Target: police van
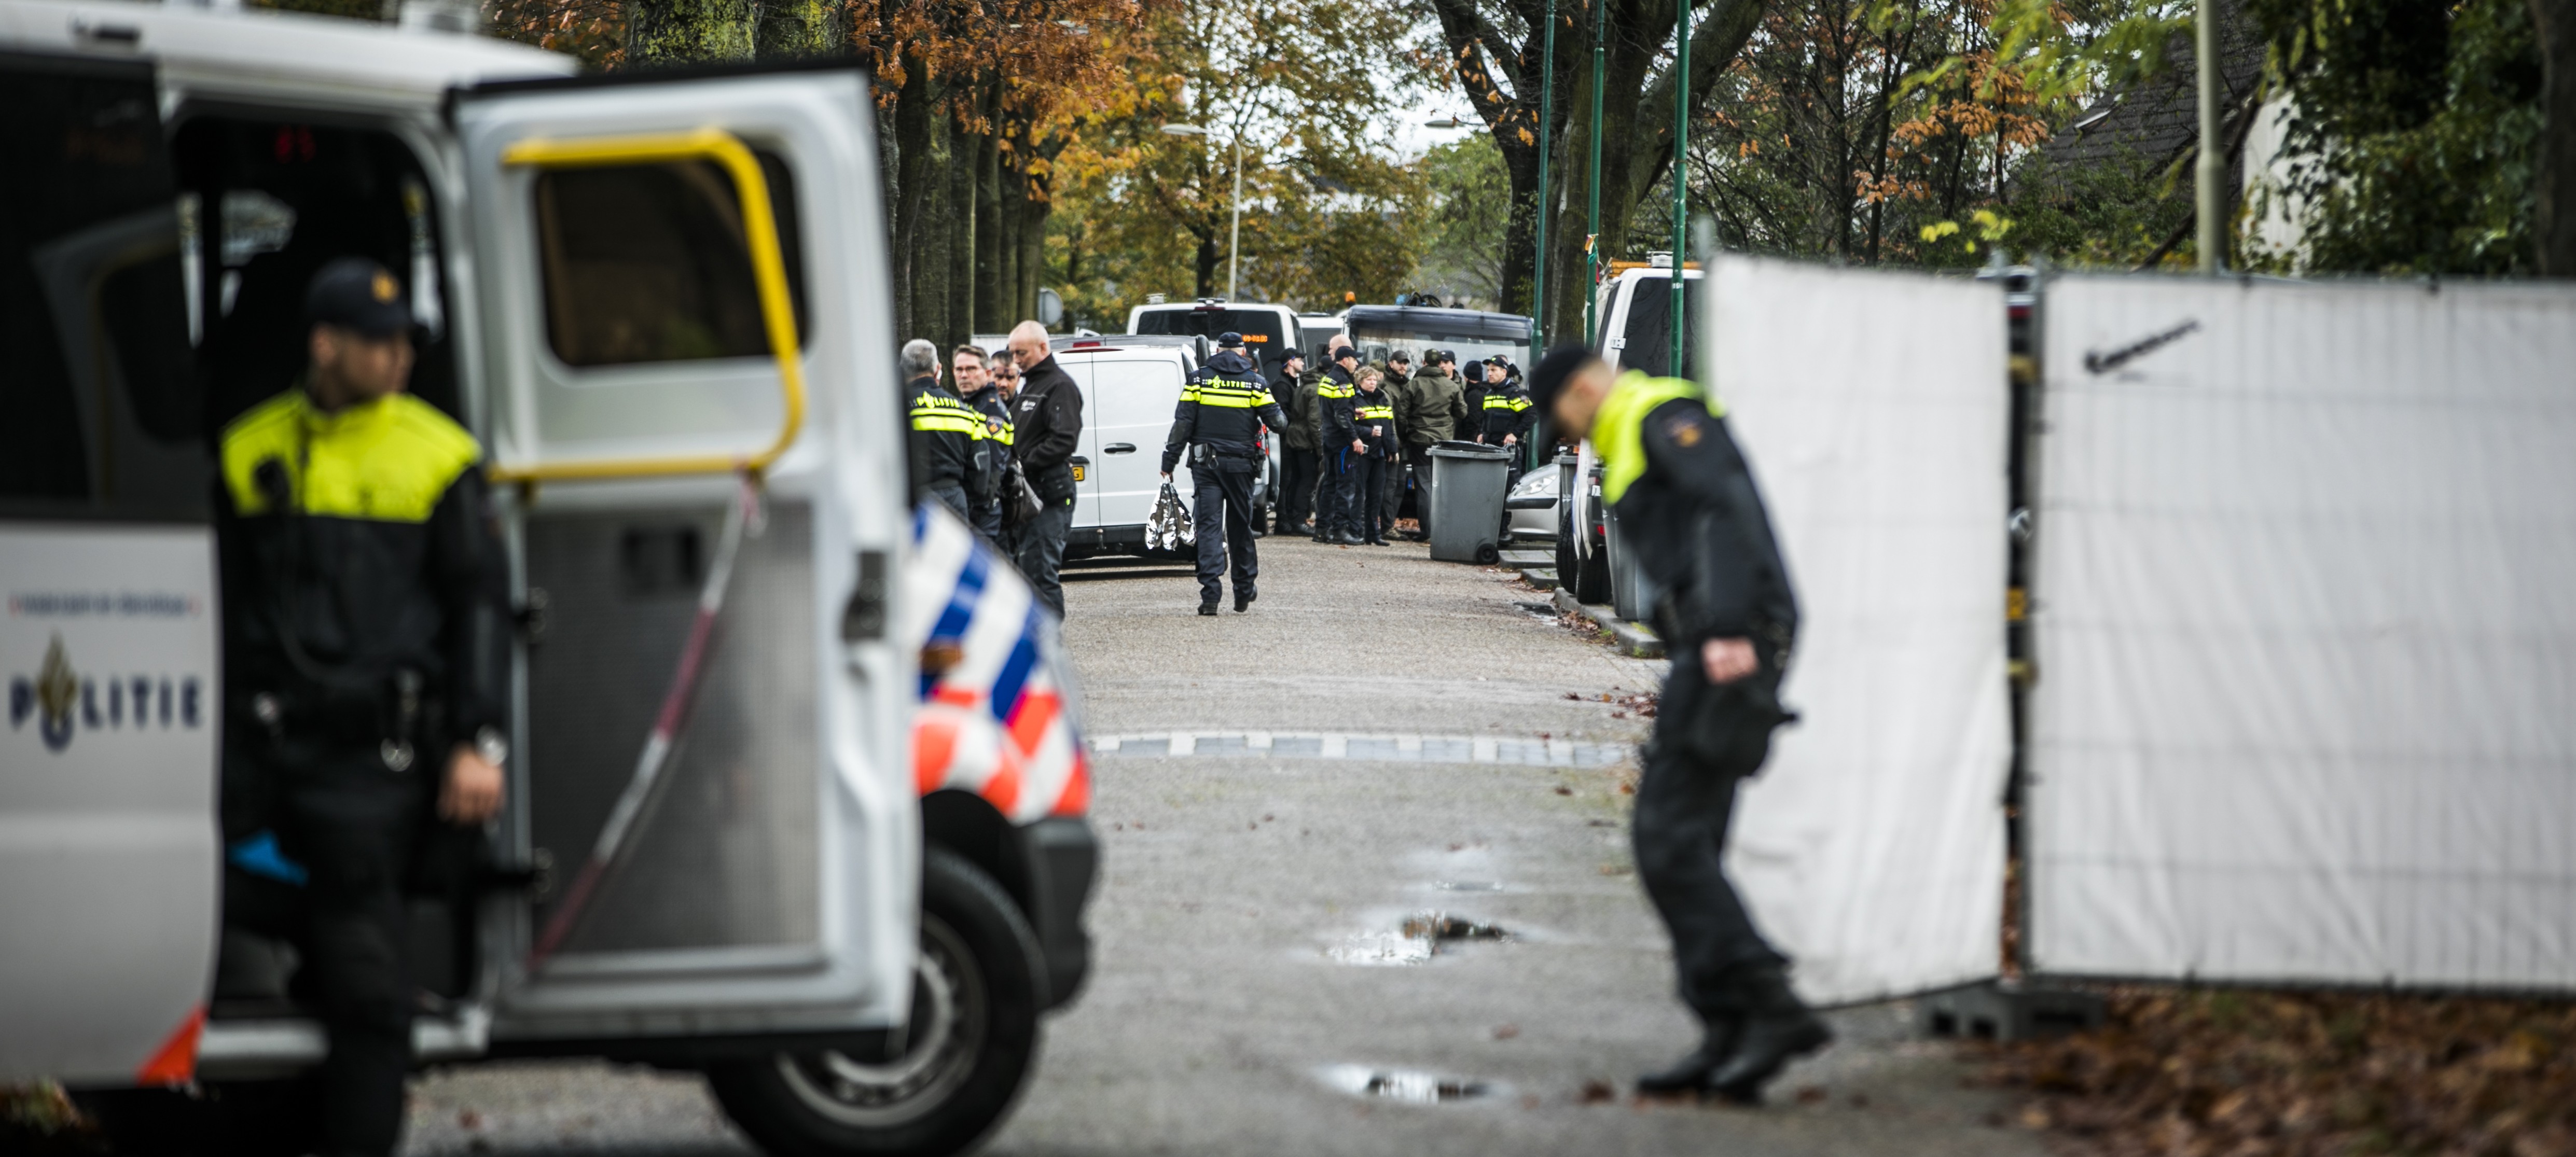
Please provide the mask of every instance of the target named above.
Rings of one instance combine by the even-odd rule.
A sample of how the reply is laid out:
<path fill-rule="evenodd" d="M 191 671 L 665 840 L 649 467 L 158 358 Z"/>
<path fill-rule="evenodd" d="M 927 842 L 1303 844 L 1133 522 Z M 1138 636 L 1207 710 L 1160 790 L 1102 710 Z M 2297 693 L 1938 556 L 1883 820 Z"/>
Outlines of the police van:
<path fill-rule="evenodd" d="M 356 253 L 397 272 L 415 315 L 414 394 L 462 422 L 483 444 L 519 608 L 508 796 L 477 865 L 410 901 L 421 1063 L 584 1055 L 700 1070 L 743 1130 L 777 1153 L 949 1153 L 990 1133 L 1030 1074 L 1044 1012 L 1071 999 L 1088 968 L 1082 917 L 1096 862 L 1076 694 L 1049 615 L 970 531 L 935 505 L 910 504 L 868 78 L 850 67 L 582 77 L 564 56 L 437 30 L 270 13 L 34 0 L 0 5 L 0 405 L 0 675 L 9 686 L 0 793 L 0 1084 L 52 1077 L 78 1092 L 118 1140 L 223 1135 L 237 1152 L 301 1152 L 311 1069 L 325 1052 L 293 945 L 226 920 L 228 901 L 261 889 L 292 902 L 299 872 L 274 847 L 226 840 L 216 817 L 222 750 L 252 730 L 226 712 L 223 606 L 258 593 L 225 589 L 215 561 L 210 446 L 232 417 L 294 385 L 304 361 L 303 286 L 326 260 Z"/>

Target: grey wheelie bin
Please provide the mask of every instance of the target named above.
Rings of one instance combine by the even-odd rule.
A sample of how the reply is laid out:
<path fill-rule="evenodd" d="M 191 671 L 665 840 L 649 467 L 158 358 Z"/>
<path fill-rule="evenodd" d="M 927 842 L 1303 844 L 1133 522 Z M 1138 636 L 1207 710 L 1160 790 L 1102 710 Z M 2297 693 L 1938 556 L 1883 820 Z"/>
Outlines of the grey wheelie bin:
<path fill-rule="evenodd" d="M 1431 446 L 1432 476 L 1429 519 L 1430 555 L 1434 560 L 1490 564 L 1498 560 L 1511 450 L 1464 441 L 1443 441 Z"/>

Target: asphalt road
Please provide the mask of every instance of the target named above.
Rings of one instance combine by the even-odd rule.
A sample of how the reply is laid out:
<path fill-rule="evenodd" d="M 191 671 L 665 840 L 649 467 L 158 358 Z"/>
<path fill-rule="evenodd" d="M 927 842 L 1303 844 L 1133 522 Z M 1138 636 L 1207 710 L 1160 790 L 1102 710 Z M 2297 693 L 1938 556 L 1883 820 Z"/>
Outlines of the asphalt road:
<path fill-rule="evenodd" d="M 1091 909 L 1099 965 L 1076 1006 L 1051 1021 L 1038 1078 L 987 1152 L 1006 1155 L 1249 1154 L 2040 1154 L 2037 1136 L 2005 1126 L 1997 1096 L 1966 1085 L 1952 1045 L 1909 1040 L 1901 1004 L 1836 1011 L 1837 1046 L 1787 1073 L 1760 1110 L 1635 1100 L 1632 1077 L 1688 1049 L 1695 1031 L 1671 993 L 1668 944 L 1636 884 L 1626 847 L 1627 745 L 1643 732 L 1612 700 L 1659 682 L 1663 663 L 1625 659 L 1522 605 L 1545 601 L 1496 570 L 1430 562 L 1421 547 L 1345 548 L 1265 539 L 1262 596 L 1249 614 L 1200 619 L 1187 571 L 1131 567 L 1067 583 L 1067 640 L 1080 668 L 1090 736 L 1119 741 L 1095 761 L 1095 818 L 1105 845 L 1104 877 Z M 531 1064 L 474 1069 L 426 1078 L 416 1089 L 410 1153 L 714 1154 L 749 1151 L 693 1078 L 597 1065 Z M 1436 942 L 1404 933 L 1444 917 L 1459 936 Z"/>

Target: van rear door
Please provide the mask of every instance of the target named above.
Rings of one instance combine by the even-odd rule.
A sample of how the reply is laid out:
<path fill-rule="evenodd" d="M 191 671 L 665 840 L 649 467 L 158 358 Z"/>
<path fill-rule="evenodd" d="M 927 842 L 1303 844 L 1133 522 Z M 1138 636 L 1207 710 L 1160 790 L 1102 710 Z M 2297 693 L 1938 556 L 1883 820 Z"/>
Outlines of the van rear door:
<path fill-rule="evenodd" d="M 473 218 L 488 434 L 527 595 L 543 592 L 544 624 L 523 647 L 523 745 L 503 835 L 514 849 L 553 863 L 553 884 L 489 928 L 503 979 L 493 1041 L 733 1040 L 778 1046 L 899 1027 L 909 1007 L 919 897 L 919 817 L 908 766 L 914 664 L 884 636 L 910 523 L 870 96 L 857 70 L 809 70 L 687 79 L 592 78 L 487 87 L 460 96 L 457 117 Z"/>
<path fill-rule="evenodd" d="M 9 721 L 0 734 L 0 1026 L 0 1085 L 50 1076 L 73 1084 L 178 1083 L 190 1078 L 216 944 L 220 854 L 216 810 L 220 636 L 203 407 L 192 372 L 173 181 L 149 64 L 0 53 L 0 296 L 0 647 Z"/>
<path fill-rule="evenodd" d="M 1098 496 L 1101 526 L 1142 526 L 1150 517 L 1161 488 L 1160 461 L 1185 381 L 1178 353 L 1161 350 L 1130 350 L 1091 355 L 1092 386 L 1089 397 L 1101 450 Z M 1175 469 L 1176 484 L 1187 489 L 1186 460 Z"/>

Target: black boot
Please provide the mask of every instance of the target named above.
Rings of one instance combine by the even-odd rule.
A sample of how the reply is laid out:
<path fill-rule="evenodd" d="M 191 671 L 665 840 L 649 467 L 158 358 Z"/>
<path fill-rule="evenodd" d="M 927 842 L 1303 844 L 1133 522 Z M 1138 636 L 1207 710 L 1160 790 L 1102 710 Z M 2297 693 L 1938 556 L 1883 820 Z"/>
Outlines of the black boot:
<path fill-rule="evenodd" d="M 1694 1050 L 1666 1069 L 1642 1075 L 1637 1079 L 1637 1091 L 1642 1095 L 1657 1096 L 1699 1092 L 1708 1087 L 1708 1078 L 1733 1050 L 1736 1039 L 1740 1033 L 1740 1018 L 1732 1016 L 1710 1022 L 1701 1044 Z"/>
<path fill-rule="evenodd" d="M 1219 603 L 1215 596 L 1211 595 L 1206 597 L 1199 606 L 1197 613 L 1201 616 L 1215 616 L 1219 614 Z"/>
<path fill-rule="evenodd" d="M 1740 983 L 1747 1014 L 1731 1052 L 1708 1076 L 1707 1086 L 1732 1098 L 1748 1101 L 1758 1099 L 1763 1085 L 1772 1080 L 1789 1061 L 1821 1049 L 1833 1039 L 1830 1029 L 1793 994 L 1783 971 L 1774 965 L 1748 969 Z"/>
<path fill-rule="evenodd" d="M 1363 545 L 1363 541 L 1359 535 L 1345 528 L 1333 537 L 1332 543 L 1344 546 Z"/>
<path fill-rule="evenodd" d="M 1249 606 L 1257 597 L 1257 592 L 1237 586 L 1234 599 L 1234 610 L 1238 613 L 1246 612 Z"/>

